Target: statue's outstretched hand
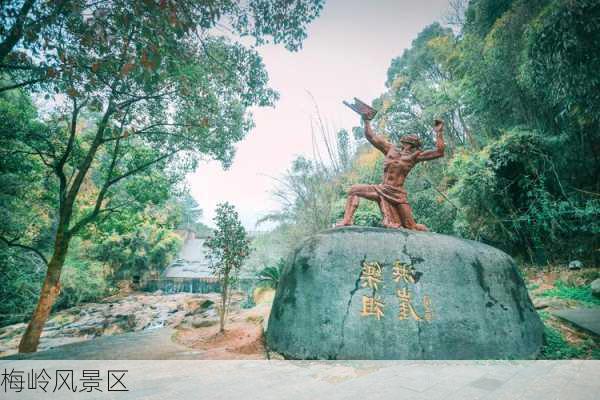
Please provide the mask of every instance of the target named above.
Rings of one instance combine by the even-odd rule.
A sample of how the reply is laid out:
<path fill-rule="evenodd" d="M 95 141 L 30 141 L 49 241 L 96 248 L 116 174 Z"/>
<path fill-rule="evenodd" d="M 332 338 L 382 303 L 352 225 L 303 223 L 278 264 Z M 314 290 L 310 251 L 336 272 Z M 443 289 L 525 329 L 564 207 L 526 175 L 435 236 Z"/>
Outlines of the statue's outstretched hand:
<path fill-rule="evenodd" d="M 361 116 L 364 121 L 369 121 L 375 117 L 377 110 L 371 107 L 367 104 L 355 97 L 353 104 L 343 101 L 343 103 Z"/>

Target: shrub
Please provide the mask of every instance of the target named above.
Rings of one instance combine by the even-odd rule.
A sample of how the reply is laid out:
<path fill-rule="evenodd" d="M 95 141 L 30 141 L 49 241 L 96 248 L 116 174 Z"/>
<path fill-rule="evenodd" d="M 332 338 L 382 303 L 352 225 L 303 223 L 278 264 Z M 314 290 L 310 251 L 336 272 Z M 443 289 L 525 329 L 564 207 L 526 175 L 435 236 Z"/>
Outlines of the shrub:
<path fill-rule="evenodd" d="M 41 288 L 45 273 L 45 267 L 41 261 L 36 256 L 26 252 L 15 251 L 14 249 L 0 249 L 0 275 L 2 281 L 0 285 L 0 326 L 23 322 L 29 318 L 35 307 L 39 292 Z"/>
<path fill-rule="evenodd" d="M 263 268 L 256 274 L 260 285 L 269 287 L 275 289 L 277 289 L 283 268 L 285 267 L 285 261 L 282 259 L 280 259 L 276 266 L 268 266 Z"/>
<path fill-rule="evenodd" d="M 556 154 L 564 145 L 560 138 L 548 138 L 535 132 L 516 129 L 507 133 L 500 139 L 492 142 L 481 151 L 473 153 L 461 153 L 452 160 L 449 172 L 453 184 L 449 194 L 459 208 L 455 224 L 456 232 L 468 238 L 484 241 L 501 248 L 513 255 L 527 257 L 532 263 L 544 263 L 548 261 L 563 261 L 574 258 L 589 258 L 593 256 L 592 248 L 600 230 L 600 201 L 566 193 L 559 176 L 560 169 L 557 160 L 561 158 Z"/>

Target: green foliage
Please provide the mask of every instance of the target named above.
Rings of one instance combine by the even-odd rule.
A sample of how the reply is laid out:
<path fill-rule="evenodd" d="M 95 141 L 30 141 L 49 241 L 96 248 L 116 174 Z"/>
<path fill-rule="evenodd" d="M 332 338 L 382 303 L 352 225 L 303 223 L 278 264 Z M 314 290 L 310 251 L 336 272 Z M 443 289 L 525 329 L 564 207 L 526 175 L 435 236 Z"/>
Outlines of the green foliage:
<path fill-rule="evenodd" d="M 245 298 L 241 305 L 242 308 L 244 309 L 248 309 L 252 308 L 256 306 L 252 293 L 247 293 Z"/>
<path fill-rule="evenodd" d="M 532 22 L 528 28 L 525 38 L 527 43 L 525 49 L 528 61 L 522 68 L 522 81 L 542 100 L 544 105 L 555 114 L 556 122 L 566 127 L 572 124 L 582 125 L 594 129 L 600 121 L 600 79 L 597 73 L 597 66 L 600 62 L 598 34 L 600 30 L 600 4 L 594 0 L 578 0 L 574 1 L 553 1 Z M 594 132 L 588 137 L 597 136 Z M 561 76 L 565 79 L 555 79 Z"/>
<path fill-rule="evenodd" d="M 431 123 L 436 118 L 442 118 L 446 121 L 446 137 L 452 143 L 465 144 L 469 136 L 467 122 L 464 117 L 460 101 L 462 95 L 458 83 L 451 79 L 453 74 L 452 67 L 456 62 L 456 41 L 451 30 L 434 23 L 424 29 L 412 43 L 411 48 L 405 50 L 401 57 L 393 59 L 387 73 L 386 85 L 389 91 L 379 98 L 381 111 L 376 120 L 377 124 L 391 138 L 397 141 L 403 135 L 409 133 L 419 134 L 424 143 L 432 144 Z"/>
<path fill-rule="evenodd" d="M 45 272 L 45 267 L 40 259 L 32 253 L 10 248 L 0 248 L 0 326 L 2 326 L 25 321 L 31 314 L 36 304 L 37 298 Z"/>
<path fill-rule="evenodd" d="M 557 156 L 554 150 L 563 144 L 557 139 L 544 137 L 535 132 L 515 130 L 505 134 L 501 139 L 492 142 L 480 152 L 464 152 L 453 158 L 449 171 L 453 184 L 450 190 L 450 196 L 459 206 L 455 227 L 456 231 L 467 237 L 490 242 L 504 248 L 513 254 L 529 257 L 533 262 L 544 262 L 547 258 L 570 257 L 589 257 L 589 251 L 600 229 L 597 216 L 600 212 L 600 203 L 594 199 L 577 198 L 566 193 L 555 162 Z"/>
<path fill-rule="evenodd" d="M 426 143 L 429 139 L 427 125 L 434 116 L 441 116 L 449 127 L 448 171 L 441 162 L 428 167 L 426 171 L 415 170 L 406 182 L 416 217 L 438 232 L 455 233 L 501 247 L 513 254 L 523 256 L 534 262 L 590 257 L 597 246 L 599 205 L 597 193 L 598 157 L 592 149 L 597 148 L 598 128 L 588 120 L 571 118 L 568 124 L 554 118 L 560 110 L 545 105 L 532 82 L 546 76 L 553 85 L 561 85 L 564 80 L 555 78 L 576 75 L 580 72 L 594 82 L 586 60 L 579 72 L 567 70 L 550 70 L 555 52 L 566 46 L 573 51 L 585 52 L 591 44 L 583 35 L 584 30 L 568 28 L 572 39 L 563 46 L 557 33 L 549 39 L 552 44 L 541 50 L 532 36 L 544 29 L 567 29 L 569 23 L 554 24 L 549 10 L 573 16 L 588 10 L 587 37 L 600 34 L 594 24 L 595 8 L 590 2 L 555 2 L 549 7 L 549 1 L 481 1 L 470 1 L 462 36 L 457 37 L 435 24 L 424 29 L 400 58 L 393 60 L 388 72 L 388 91 L 381 99 L 383 112 L 380 116 L 383 130 L 393 139 L 410 131 L 420 133 Z M 566 107 L 569 101 L 549 93 L 550 98 Z M 598 104 L 591 92 L 585 99 Z M 597 115 L 588 107 L 584 115 Z M 484 149 L 477 148 L 480 143 L 488 144 Z M 538 88 L 550 87 L 542 82 Z M 418 184 L 423 180 L 430 185 Z"/>
<path fill-rule="evenodd" d="M 278 260 L 287 256 L 289 245 L 287 231 L 288 225 L 280 225 L 269 231 L 258 231 L 252 233 L 252 244 L 253 250 L 251 254 L 245 262 L 243 268 L 249 275 L 254 275 L 266 265 L 273 265 L 277 264 Z"/>
<path fill-rule="evenodd" d="M 32 105 L 30 97 L 23 93 L 15 92 L 0 94 L 0 237 L 9 240 L 18 239 L 20 244 L 29 245 L 35 245 L 43 250 L 47 245 L 47 230 L 53 216 L 51 204 L 57 193 L 57 185 L 49 176 L 48 172 L 36 153 L 36 149 L 24 146 L 12 146 L 14 137 L 42 137 L 49 134 L 49 127 L 37 121 L 37 111 Z"/>
<path fill-rule="evenodd" d="M 361 226 L 382 227 L 381 222 L 381 214 L 377 203 L 364 200 L 360 202 L 359 206 L 356 210 L 354 217 L 354 225 Z M 336 220 L 341 220 L 343 217 L 345 208 L 346 200 L 345 198 L 339 198 L 335 205 L 337 211 L 336 216 Z"/>
<path fill-rule="evenodd" d="M 217 204 L 213 221 L 216 226 L 212 234 L 204 243 L 208 250 L 208 257 L 210 261 L 213 274 L 222 280 L 235 279 L 245 259 L 249 256 L 251 251 L 250 242 L 245 229 L 239 220 L 239 216 L 233 205 L 226 202 Z"/>
<path fill-rule="evenodd" d="M 112 280 L 131 279 L 136 276 L 141 277 L 148 274 L 158 274 L 169 264 L 182 245 L 182 239 L 173 232 L 173 226 L 169 226 L 167 220 L 176 211 L 172 205 L 167 203 L 165 208 L 157 209 L 149 207 L 141 213 L 119 215 L 103 222 L 101 229 L 94 232 L 93 237 L 95 244 L 90 252 L 94 259 L 105 262 L 110 268 Z"/>
<path fill-rule="evenodd" d="M 355 225 L 364 226 L 381 227 L 381 214 L 377 204 L 373 202 L 363 201 L 357 209 L 355 213 L 354 220 Z M 343 216 L 343 208 L 341 208 L 339 215 L 340 220 Z"/>
<path fill-rule="evenodd" d="M 590 285 L 576 286 L 571 286 L 561 281 L 556 281 L 554 287 L 541 293 L 541 296 L 550 297 L 556 297 L 568 300 L 575 300 L 582 303 L 590 305 L 596 305 L 600 306 L 600 301 L 597 297 L 593 296 Z"/>
<path fill-rule="evenodd" d="M 469 2 L 469 6 L 465 14 L 466 19 L 464 28 L 467 33 L 474 33 L 480 36 L 485 36 L 496 22 L 510 7 L 515 1 L 513 0 L 473 0 Z"/>
<path fill-rule="evenodd" d="M 274 195 L 281 205 L 281 210 L 270 214 L 261 219 L 259 223 L 268 221 L 277 222 L 289 228 L 285 233 L 288 238 L 288 243 L 290 247 L 307 235 L 313 234 L 323 229 L 331 227 L 336 211 L 335 203 L 341 191 L 341 182 L 336 178 L 337 172 L 334 168 L 301 156 L 294 160 L 291 167 L 278 182 L 278 186 L 274 192 Z"/>
<path fill-rule="evenodd" d="M 82 77 L 80 67 L 84 64 L 95 73 L 102 73 L 103 78 L 123 74 L 137 75 L 135 80 L 148 82 L 153 72 L 179 60 L 170 58 L 168 52 L 180 49 L 183 41 L 209 42 L 213 38 L 216 25 L 226 26 L 230 36 L 251 37 L 258 44 L 273 42 L 282 44 L 292 51 L 300 48 L 308 24 L 319 15 L 323 0 L 276 1 L 254 0 L 242 3 L 229 1 L 201 2 L 190 0 L 167 1 L 121 0 L 101 3 L 83 0 L 65 2 L 6 2 L 0 11 L 3 28 L 0 32 L 0 61 L 6 62 L 5 68 L 14 78 L 22 78 L 25 83 L 47 85 L 53 90 L 59 86 L 56 82 L 67 76 L 78 83 L 92 87 L 96 84 Z M 124 53 L 129 53 L 124 61 L 118 60 Z M 209 55 L 220 61 L 220 53 Z M 252 73 L 253 66 L 249 63 L 247 72 Z M 16 18 L 22 12 L 27 18 Z"/>
<path fill-rule="evenodd" d="M 180 214 L 180 219 L 177 220 L 177 228 L 193 232 L 195 232 L 198 237 L 210 233 L 210 228 L 200 222 L 203 213 L 197 202 L 190 194 L 186 192 L 179 198 L 175 198 L 175 205 L 177 208 L 176 214 Z"/>
<path fill-rule="evenodd" d="M 396 142 L 403 134 L 416 133 L 428 147 L 432 145 L 431 122 L 435 117 L 445 120 L 446 158 L 418 165 L 404 182 L 416 220 L 436 232 L 452 234 L 486 242 L 533 263 L 563 262 L 578 258 L 597 264 L 600 245 L 600 134 L 600 79 L 597 73 L 600 39 L 600 5 L 595 0 L 473 0 L 468 3 L 463 26 L 458 34 L 436 22 L 425 27 L 402 54 L 392 60 L 387 73 L 386 92 L 372 103 L 379 110 L 373 128 Z M 359 146 L 343 169 L 320 175 L 318 181 L 296 180 L 303 189 L 284 208 L 287 213 L 286 223 L 304 236 L 326 227 L 343 214 L 346 190 L 354 183 L 381 183 L 382 161 L 365 150 L 361 126 L 351 130 Z M 378 226 L 380 219 L 376 204 L 362 200 L 354 221 L 358 225 Z M 332 187 L 334 196 L 320 196 L 327 208 L 315 207 L 316 201 L 299 202 Z M 325 217 L 320 223 L 307 223 L 303 213 L 307 210 L 317 210 L 317 215 Z M 305 170 L 299 175 L 304 178 L 311 175 Z M 307 225 L 313 227 L 313 231 L 300 228 Z"/>
<path fill-rule="evenodd" d="M 85 255 L 86 249 L 91 244 L 82 242 L 79 240 L 75 240 L 71 243 L 72 249 L 71 256 L 66 260 L 64 269 L 61 278 L 61 293 L 54 306 L 55 309 L 67 308 L 85 302 L 96 301 L 110 293 L 110 286 L 105 278 L 109 270 L 103 263 L 85 258 L 79 258 Z"/>

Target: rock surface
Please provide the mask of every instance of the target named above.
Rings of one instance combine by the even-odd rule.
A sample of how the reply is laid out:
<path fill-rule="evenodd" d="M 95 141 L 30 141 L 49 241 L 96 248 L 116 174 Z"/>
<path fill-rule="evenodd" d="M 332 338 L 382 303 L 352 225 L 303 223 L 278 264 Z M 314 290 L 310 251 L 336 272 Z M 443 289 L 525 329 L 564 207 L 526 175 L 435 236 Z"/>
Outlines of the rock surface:
<path fill-rule="evenodd" d="M 599 279 L 595 279 L 591 284 L 591 286 L 592 294 L 597 297 L 600 297 L 600 277 Z"/>
<path fill-rule="evenodd" d="M 166 295 L 159 292 L 154 293 L 134 293 L 109 297 L 97 303 L 87 303 L 54 313 L 45 325 L 41 337 L 39 350 L 44 350 L 71 343 L 88 340 L 102 336 L 110 336 L 124 333 L 150 330 L 166 327 L 190 326 L 194 321 L 197 326 L 201 320 L 213 320 L 218 319 L 214 305 L 220 296 L 216 293 L 206 294 L 196 294 L 182 293 Z M 0 357 L 15 353 L 21 336 L 25 330 L 27 324 L 21 323 L 0 328 Z M 236 305 L 240 300 L 237 296 L 234 300 Z"/>
<path fill-rule="evenodd" d="M 600 309 L 592 308 L 576 308 L 574 309 L 568 309 L 553 311 L 552 314 L 580 328 L 597 336 L 600 336 Z"/>
<path fill-rule="evenodd" d="M 304 241 L 292 255 L 282 275 L 268 324 L 267 341 L 269 349 L 295 359 L 475 359 L 534 358 L 542 345 L 543 325 L 534 309 L 514 261 L 505 253 L 483 244 L 439 234 L 375 228 L 347 227 L 325 231 Z M 365 268 L 366 263 L 376 263 L 383 269 L 379 277 L 376 266 Z M 371 303 L 373 297 L 381 303 Z"/>

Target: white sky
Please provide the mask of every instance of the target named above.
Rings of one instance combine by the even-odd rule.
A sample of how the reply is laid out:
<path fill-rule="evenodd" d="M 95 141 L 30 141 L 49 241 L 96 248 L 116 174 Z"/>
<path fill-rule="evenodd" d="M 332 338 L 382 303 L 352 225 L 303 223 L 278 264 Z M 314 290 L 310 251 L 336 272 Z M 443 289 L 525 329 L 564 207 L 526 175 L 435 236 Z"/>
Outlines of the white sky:
<path fill-rule="evenodd" d="M 359 124 L 359 117 L 340 102 L 356 97 L 369 102 L 385 91 L 386 73 L 392 59 L 400 55 L 422 29 L 446 15 L 449 0 L 328 0 L 325 5 L 320 17 L 309 26 L 308 35 L 300 52 L 292 53 L 279 46 L 266 46 L 259 49 L 269 74 L 271 86 L 280 93 L 280 99 L 273 108 L 254 109 L 255 127 L 242 142 L 238 143 L 233 165 L 225 172 L 217 162 L 202 163 L 196 172 L 188 177 L 191 192 L 204 212 L 203 222 L 211 226 L 216 203 L 227 201 L 235 205 L 246 228 L 254 231 L 256 220 L 268 212 L 279 207 L 270 195 L 276 183 L 271 177 L 280 177 L 290 166 L 293 159 L 298 155 L 312 156 L 312 139 L 310 121 L 315 115 L 314 103 L 308 92 L 313 95 L 322 115 L 335 131 L 342 128 L 348 129 Z"/>

